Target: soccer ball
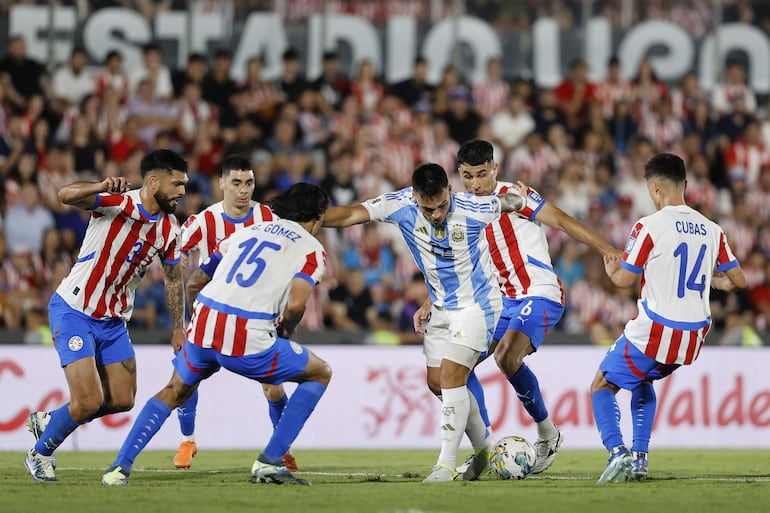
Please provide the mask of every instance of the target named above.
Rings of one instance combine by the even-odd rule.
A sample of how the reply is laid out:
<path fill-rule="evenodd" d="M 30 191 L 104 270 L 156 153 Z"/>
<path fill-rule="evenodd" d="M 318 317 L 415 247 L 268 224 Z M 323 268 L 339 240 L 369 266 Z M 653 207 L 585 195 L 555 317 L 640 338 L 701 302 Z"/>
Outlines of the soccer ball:
<path fill-rule="evenodd" d="M 532 471 L 536 458 L 536 451 L 532 444 L 523 438 L 518 436 L 507 436 L 498 441 L 490 457 L 490 463 L 493 470 L 496 475 L 503 480 L 522 479 L 526 478 Z"/>

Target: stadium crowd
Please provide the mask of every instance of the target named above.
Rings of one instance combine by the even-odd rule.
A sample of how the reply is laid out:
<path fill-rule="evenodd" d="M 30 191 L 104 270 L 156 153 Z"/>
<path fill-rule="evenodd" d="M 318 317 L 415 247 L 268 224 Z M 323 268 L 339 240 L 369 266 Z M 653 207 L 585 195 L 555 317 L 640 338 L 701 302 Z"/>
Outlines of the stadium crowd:
<path fill-rule="evenodd" d="M 476 137 L 493 141 L 504 180 L 523 180 L 571 215 L 598 229 L 614 246 L 622 248 L 636 218 L 654 212 L 644 181 L 643 166 L 654 153 L 668 150 L 684 158 L 688 171 L 687 201 L 722 226 L 750 281 L 747 293 L 711 293 L 716 329 L 766 331 L 770 314 L 770 111 L 747 85 L 743 61 L 726 61 L 723 79 L 710 91 L 701 90 L 696 74 L 688 74 L 676 85 L 659 81 L 649 60 L 643 60 L 633 80 L 621 80 L 619 62 L 612 58 L 605 81 L 590 83 L 584 62 L 573 62 L 562 83 L 553 89 L 537 89 L 529 79 L 504 76 L 500 59 L 489 60 L 484 80 L 469 84 L 461 70 L 449 65 L 438 84 L 427 83 L 427 64 L 418 58 L 409 80 L 385 84 L 370 61 L 359 62 L 351 76 L 343 76 L 337 53 L 324 53 L 322 75 L 309 80 L 303 74 L 302 55 L 293 47 L 284 52 L 280 79 L 264 80 L 259 55 L 249 59 L 243 83 L 230 79 L 231 53 L 221 49 L 210 58 L 192 53 L 183 69 L 170 69 L 163 62 L 161 46 L 146 44 L 141 65 L 125 70 L 121 53 L 111 52 L 104 63 L 93 65 L 83 49 L 75 47 L 68 62 L 51 72 L 27 55 L 25 39 L 13 36 L 0 62 L 0 143 L 1 223 L 0 327 L 45 330 L 47 300 L 74 263 L 89 217 L 59 202 L 56 191 L 69 182 L 123 175 L 135 186 L 141 184 L 138 162 L 149 149 L 173 148 L 190 162 L 188 194 L 177 214 L 181 221 L 221 198 L 217 166 L 226 155 L 239 154 L 251 160 L 256 178 L 255 200 L 262 201 L 302 180 L 321 184 L 336 205 L 347 205 L 409 185 L 412 170 L 418 162 L 437 162 L 448 171 L 455 191 L 464 191 L 454 163 L 459 144 Z M 374 224 L 343 230 L 325 229 L 320 235 L 329 255 L 327 278 L 317 289 L 303 320 L 303 328 L 361 330 L 361 339 L 379 343 L 414 343 L 411 316 L 427 295 L 423 283 L 397 234 L 387 225 Z M 548 236 L 553 259 L 566 294 L 567 314 L 558 328 L 570 333 L 589 332 L 594 343 L 610 343 L 635 311 L 637 290 L 613 288 L 603 271 L 601 259 L 555 229 Z M 138 289 L 132 325 L 149 329 L 170 327 L 160 268 L 151 269 Z M 468 12 L 492 4 L 496 21 L 502 16 L 500 2 L 468 1 Z M 757 343 L 758 337 L 725 337 L 726 343 Z M 738 8 L 751 2 L 733 1 L 729 6 Z M 619 2 L 596 2 L 610 9 Z"/>

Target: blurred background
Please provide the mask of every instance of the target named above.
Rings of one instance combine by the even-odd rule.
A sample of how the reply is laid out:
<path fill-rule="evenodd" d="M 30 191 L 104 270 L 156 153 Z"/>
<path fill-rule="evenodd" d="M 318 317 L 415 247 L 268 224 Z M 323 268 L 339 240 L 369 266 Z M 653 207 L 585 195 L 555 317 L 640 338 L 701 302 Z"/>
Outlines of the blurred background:
<path fill-rule="evenodd" d="M 635 219 L 654 211 L 643 181 L 643 166 L 654 153 L 664 151 L 680 154 L 688 167 L 687 201 L 722 226 L 749 279 L 749 290 L 728 294 L 712 291 L 713 329 L 708 344 L 754 347 L 770 343 L 770 124 L 767 103 L 770 86 L 770 3 L 745 0 L 553 0 L 527 1 L 465 0 L 192 0 L 73 1 L 0 1 L 0 261 L 0 343 L 51 344 L 45 305 L 76 257 L 89 217 L 58 202 L 57 189 L 70 182 L 122 175 L 140 184 L 139 161 L 146 152 L 160 147 L 178 150 L 190 164 L 190 186 L 178 215 L 181 221 L 220 199 L 217 168 L 224 156 L 235 152 L 252 160 L 257 184 L 253 199 L 261 201 L 301 180 L 321 184 L 337 205 L 352 204 L 407 185 L 416 163 L 434 161 L 446 168 L 455 190 L 464 190 L 454 165 L 458 145 L 477 136 L 494 142 L 502 179 L 528 182 L 562 210 L 596 228 L 614 245 L 622 247 Z M 398 234 L 383 223 L 340 230 L 326 229 L 319 235 L 329 254 L 327 277 L 314 293 L 297 338 L 304 343 L 419 344 L 410 317 L 427 296 L 424 283 Z M 548 232 L 552 259 L 565 288 L 567 312 L 548 344 L 611 344 L 636 311 L 636 290 L 615 290 L 605 276 L 600 258 L 558 231 Z M 134 343 L 167 343 L 171 334 L 160 269 L 155 267 L 141 282 L 130 327 Z"/>

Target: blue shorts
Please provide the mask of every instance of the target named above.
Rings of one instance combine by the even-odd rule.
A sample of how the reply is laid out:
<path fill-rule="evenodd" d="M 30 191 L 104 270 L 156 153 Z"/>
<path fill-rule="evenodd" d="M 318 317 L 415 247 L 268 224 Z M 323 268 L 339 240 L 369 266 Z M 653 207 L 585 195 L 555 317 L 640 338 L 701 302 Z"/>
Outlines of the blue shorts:
<path fill-rule="evenodd" d="M 519 299 L 514 299 L 503 297 L 503 310 L 494 334 L 494 340 L 500 340 L 506 331 L 513 330 L 521 332 L 528 336 L 536 351 L 547 335 L 560 320 L 564 312 L 564 306 L 554 301 L 540 297 L 527 297 Z"/>
<path fill-rule="evenodd" d="M 209 377 L 222 367 L 244 377 L 268 384 L 280 384 L 303 373 L 306 369 L 309 358 L 309 352 L 304 346 L 284 338 L 277 338 L 275 343 L 268 349 L 259 353 L 242 356 L 229 356 L 223 355 L 213 348 L 204 348 L 187 341 L 174 360 L 174 365 L 185 384 L 191 386 Z"/>
<path fill-rule="evenodd" d="M 49 320 L 55 347 L 59 355 L 62 367 L 81 359 L 89 357 L 95 357 L 97 367 L 124 361 L 134 357 L 135 353 L 131 342 L 125 322 L 120 318 L 99 319 L 94 318 L 74 309 L 58 294 L 54 292 L 48 304 Z"/>
<path fill-rule="evenodd" d="M 680 366 L 679 364 L 665 365 L 647 356 L 629 341 L 623 334 L 609 349 L 601 363 L 599 369 L 603 372 L 607 381 L 623 389 L 632 390 L 642 382 L 662 379 L 669 375 Z"/>

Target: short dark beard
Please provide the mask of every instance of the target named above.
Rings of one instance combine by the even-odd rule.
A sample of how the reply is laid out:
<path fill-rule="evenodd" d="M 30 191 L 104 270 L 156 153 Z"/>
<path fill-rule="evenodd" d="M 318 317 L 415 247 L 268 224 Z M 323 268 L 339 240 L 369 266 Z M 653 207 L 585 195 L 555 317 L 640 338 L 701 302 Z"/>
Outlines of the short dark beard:
<path fill-rule="evenodd" d="M 168 195 L 159 191 L 154 194 L 154 198 L 161 210 L 167 214 L 171 214 L 175 212 L 177 206 L 172 206 L 169 199 Z"/>

